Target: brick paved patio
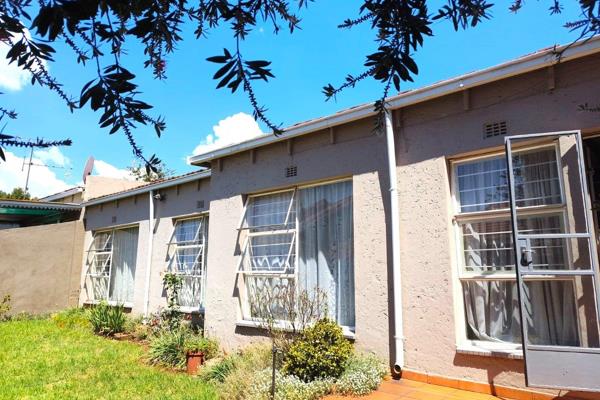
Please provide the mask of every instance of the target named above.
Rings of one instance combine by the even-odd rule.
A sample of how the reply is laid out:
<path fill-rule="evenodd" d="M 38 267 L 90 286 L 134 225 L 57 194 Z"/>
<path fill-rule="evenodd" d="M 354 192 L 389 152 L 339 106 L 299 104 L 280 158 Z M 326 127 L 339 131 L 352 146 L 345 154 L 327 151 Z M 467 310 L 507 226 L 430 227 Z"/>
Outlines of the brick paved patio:
<path fill-rule="evenodd" d="M 387 380 L 382 383 L 378 390 L 367 396 L 360 397 L 361 400 L 486 400 L 511 399 L 508 397 L 500 397 L 441 386 L 434 385 L 405 379 L 399 381 Z M 348 400 L 348 397 L 338 396 L 328 396 L 325 400 Z M 531 400 L 535 400 L 533 396 Z"/>

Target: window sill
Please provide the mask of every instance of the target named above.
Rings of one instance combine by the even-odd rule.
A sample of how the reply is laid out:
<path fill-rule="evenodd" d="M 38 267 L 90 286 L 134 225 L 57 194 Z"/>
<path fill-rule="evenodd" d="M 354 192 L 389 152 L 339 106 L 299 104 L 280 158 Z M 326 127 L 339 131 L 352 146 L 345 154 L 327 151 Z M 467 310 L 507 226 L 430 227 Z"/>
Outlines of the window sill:
<path fill-rule="evenodd" d="M 130 309 L 134 308 L 133 307 L 133 303 L 129 302 L 124 303 L 120 303 L 115 301 L 107 301 L 108 305 L 112 306 L 116 306 L 121 305 L 125 308 Z M 95 305 L 99 304 L 104 300 L 87 300 L 82 304 L 89 305 Z"/>
<path fill-rule="evenodd" d="M 522 360 L 523 358 L 523 354 L 521 346 L 515 345 L 495 343 L 478 342 L 466 342 L 457 344 L 456 349 L 457 353 L 462 354 L 502 358 Z"/>
<path fill-rule="evenodd" d="M 239 327 L 258 328 L 263 328 L 263 326 L 260 322 L 256 321 L 242 320 L 238 320 L 235 325 Z M 350 340 L 356 340 L 356 334 L 348 327 L 342 327 L 343 331 L 344 337 Z M 292 329 L 288 327 L 281 327 L 281 329 L 288 332 L 292 332 Z"/>
<path fill-rule="evenodd" d="M 180 306 L 179 311 L 186 314 L 204 314 L 205 311 L 204 308 L 190 307 L 181 307 Z"/>

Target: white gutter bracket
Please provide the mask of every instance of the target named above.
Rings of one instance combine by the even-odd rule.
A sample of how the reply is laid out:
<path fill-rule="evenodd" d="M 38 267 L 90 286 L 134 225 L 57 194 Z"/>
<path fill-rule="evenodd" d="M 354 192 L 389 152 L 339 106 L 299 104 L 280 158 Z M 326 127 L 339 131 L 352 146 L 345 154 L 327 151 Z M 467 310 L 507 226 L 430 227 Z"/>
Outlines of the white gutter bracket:
<path fill-rule="evenodd" d="M 400 256 L 400 243 L 398 189 L 397 169 L 394 134 L 391 112 L 387 111 L 385 117 L 386 141 L 387 146 L 388 164 L 389 181 L 391 237 L 392 251 L 392 262 L 393 296 L 395 359 L 393 369 L 395 373 L 401 374 L 404 364 L 403 312 L 402 301 L 402 290 Z"/>

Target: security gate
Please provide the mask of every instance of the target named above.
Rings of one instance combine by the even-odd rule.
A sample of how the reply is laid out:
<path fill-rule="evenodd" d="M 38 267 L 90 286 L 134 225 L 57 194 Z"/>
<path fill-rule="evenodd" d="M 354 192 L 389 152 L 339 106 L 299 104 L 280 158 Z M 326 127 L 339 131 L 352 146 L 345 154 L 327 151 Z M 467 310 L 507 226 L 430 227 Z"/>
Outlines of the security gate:
<path fill-rule="evenodd" d="M 583 157 L 581 134 L 577 131 L 505 137 L 505 141 L 514 251 L 517 279 L 527 386 L 561 389 L 600 391 L 600 337 L 598 311 L 598 268 Z M 555 146 L 556 156 L 551 168 L 538 168 L 530 161 L 526 165 L 522 160 L 529 149 L 536 146 Z M 543 212 L 555 212 L 561 222 L 549 229 L 532 230 L 523 223 L 522 213 Z"/>

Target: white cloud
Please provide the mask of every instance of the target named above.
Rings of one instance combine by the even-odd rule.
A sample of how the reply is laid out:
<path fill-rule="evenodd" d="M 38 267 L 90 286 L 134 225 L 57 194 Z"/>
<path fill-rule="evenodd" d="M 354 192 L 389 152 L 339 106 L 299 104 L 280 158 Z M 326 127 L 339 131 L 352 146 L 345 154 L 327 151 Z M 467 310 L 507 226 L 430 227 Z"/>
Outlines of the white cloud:
<path fill-rule="evenodd" d="M 65 190 L 73 186 L 62 180 L 57 177 L 56 173 L 47 167 L 35 165 L 31 167 L 29 182 L 29 191 L 33 197 L 42 197 Z M 23 168 L 23 158 L 16 156 L 15 154 L 5 150 L 6 162 L 0 160 L 0 190 L 7 191 L 11 191 L 16 187 L 25 187 L 27 171 L 27 167 Z M 36 164 L 43 164 L 45 161 L 34 155 L 32 162 Z M 67 161 L 69 160 L 63 156 Z"/>
<path fill-rule="evenodd" d="M 31 76 L 30 72 L 24 70 L 18 66 L 16 61 L 10 64 L 6 56 L 11 47 L 11 45 L 5 42 L 0 42 L 0 88 L 1 88 L 11 91 L 19 91 L 30 82 Z M 13 37 L 13 42 L 17 42 L 21 38 L 20 34 L 18 37 Z M 44 61 L 41 63 L 48 69 L 48 64 Z M 26 31 L 26 37 L 31 38 L 29 31 Z"/>
<path fill-rule="evenodd" d="M 63 155 L 58 147 L 52 147 L 46 150 L 40 150 L 34 151 L 34 155 L 48 165 L 48 163 L 55 165 L 64 167 L 70 165 L 70 159 Z"/>
<path fill-rule="evenodd" d="M 206 153 L 229 145 L 245 141 L 265 134 L 260 128 L 257 122 L 248 114 L 241 112 L 225 118 L 219 121 L 217 125 L 213 126 L 213 133 L 207 135 L 204 141 L 199 144 L 194 150 L 192 154 L 194 155 Z"/>
<path fill-rule="evenodd" d="M 104 161 L 100 160 L 94 160 L 94 168 L 96 175 L 105 177 L 130 180 L 135 180 L 132 174 L 126 169 L 120 169 Z"/>
<path fill-rule="evenodd" d="M 10 46 L 0 42 L 0 87 L 12 91 L 19 91 L 30 81 L 30 73 L 18 67 L 16 61 L 9 65 L 9 60 L 5 59 Z"/>

